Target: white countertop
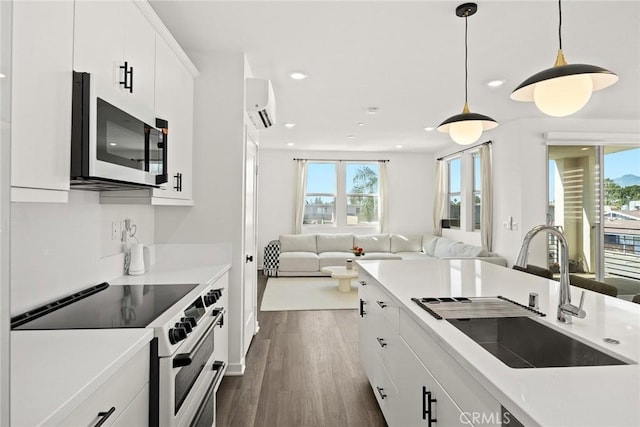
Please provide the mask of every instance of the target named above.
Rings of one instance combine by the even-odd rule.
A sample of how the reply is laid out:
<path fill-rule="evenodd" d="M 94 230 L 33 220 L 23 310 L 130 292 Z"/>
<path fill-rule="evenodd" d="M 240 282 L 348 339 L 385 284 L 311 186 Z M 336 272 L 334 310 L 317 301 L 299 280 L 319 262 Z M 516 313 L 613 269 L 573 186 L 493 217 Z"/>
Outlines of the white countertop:
<path fill-rule="evenodd" d="M 153 329 L 138 328 L 130 329 L 11 331 L 11 425 L 17 427 L 28 427 L 58 424 L 96 390 L 132 356 L 153 338 Z M 112 285 L 143 284 L 197 284 L 214 282 L 231 268 L 229 245 L 219 244 L 172 244 L 155 246 L 152 255 L 153 261 L 147 273 L 136 276 L 121 276 L 108 281 Z"/>
<path fill-rule="evenodd" d="M 520 421 L 527 426 L 640 426 L 640 420 L 640 329 L 640 305 L 586 290 L 584 309 L 587 314 L 586 319 L 574 319 L 573 324 L 563 324 L 556 320 L 559 283 L 496 265 L 475 260 L 439 260 L 362 261 L 358 264 L 394 296 L 409 315 L 428 333 L 473 377 Z M 474 296 L 494 296 L 501 295 L 527 305 L 529 292 L 538 292 L 540 300 L 540 310 L 548 315 L 536 320 L 614 356 L 634 362 L 630 365 L 611 366 L 514 369 L 505 365 L 448 322 L 436 319 L 412 301 L 411 297 Z M 582 289 L 572 287 L 572 302 L 578 303 Z M 607 344 L 602 340 L 607 337 L 619 340 L 621 344 Z"/>
<path fill-rule="evenodd" d="M 31 427 L 43 425 L 57 425 L 103 384 L 112 375 L 153 338 L 153 331 L 145 329 L 103 329 L 95 330 L 11 331 L 11 425 L 15 427 Z"/>

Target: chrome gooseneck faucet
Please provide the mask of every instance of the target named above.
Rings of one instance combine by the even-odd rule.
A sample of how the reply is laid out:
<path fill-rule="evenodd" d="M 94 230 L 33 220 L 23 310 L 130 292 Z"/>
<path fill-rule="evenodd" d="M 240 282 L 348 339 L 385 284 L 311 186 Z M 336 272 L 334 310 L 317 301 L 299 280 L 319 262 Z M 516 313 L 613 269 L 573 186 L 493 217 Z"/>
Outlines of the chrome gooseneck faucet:
<path fill-rule="evenodd" d="M 533 237 L 541 231 L 545 231 L 550 233 L 557 237 L 560 243 L 560 289 L 557 316 L 558 321 L 565 323 L 572 323 L 572 316 L 583 318 L 586 316 L 586 312 L 582 309 L 584 301 L 584 291 L 582 292 L 579 306 L 577 307 L 571 304 L 569 272 L 568 244 L 564 235 L 559 229 L 551 225 L 539 225 L 534 227 L 526 234 L 517 259 L 515 265 L 526 269 L 529 245 Z"/>

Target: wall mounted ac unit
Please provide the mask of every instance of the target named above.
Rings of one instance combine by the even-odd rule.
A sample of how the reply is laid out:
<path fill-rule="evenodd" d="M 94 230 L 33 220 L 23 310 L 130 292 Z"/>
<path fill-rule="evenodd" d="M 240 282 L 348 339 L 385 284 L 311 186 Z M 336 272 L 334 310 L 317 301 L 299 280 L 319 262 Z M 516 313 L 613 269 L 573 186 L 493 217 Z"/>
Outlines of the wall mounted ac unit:
<path fill-rule="evenodd" d="M 272 86 L 270 80 L 255 78 L 247 78 L 246 85 L 246 106 L 248 114 L 253 123 L 257 129 L 265 129 L 274 125 L 276 121 L 276 114 L 275 99 Z"/>

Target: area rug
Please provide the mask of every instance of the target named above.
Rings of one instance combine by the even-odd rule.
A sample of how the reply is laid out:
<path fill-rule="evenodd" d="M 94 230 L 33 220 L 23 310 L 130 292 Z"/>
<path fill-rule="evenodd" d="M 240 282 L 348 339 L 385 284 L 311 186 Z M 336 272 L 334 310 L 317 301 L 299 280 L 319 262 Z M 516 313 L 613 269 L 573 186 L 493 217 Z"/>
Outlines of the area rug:
<path fill-rule="evenodd" d="M 356 309 L 358 304 L 357 280 L 352 281 L 351 292 L 338 292 L 338 281 L 327 277 L 323 278 L 313 277 L 309 278 L 303 277 L 286 277 L 284 278 L 269 278 L 264 293 L 261 306 L 261 311 L 280 311 L 313 310 Z"/>

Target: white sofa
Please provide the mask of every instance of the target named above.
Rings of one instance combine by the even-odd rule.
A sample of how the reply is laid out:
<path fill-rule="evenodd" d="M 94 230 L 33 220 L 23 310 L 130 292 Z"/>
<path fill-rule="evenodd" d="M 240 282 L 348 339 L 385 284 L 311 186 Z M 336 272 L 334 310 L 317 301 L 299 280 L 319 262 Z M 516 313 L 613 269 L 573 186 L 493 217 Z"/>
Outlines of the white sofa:
<path fill-rule="evenodd" d="M 446 259 L 474 258 L 506 266 L 506 260 L 497 254 L 488 252 L 485 248 L 454 241 L 447 238 L 430 235 L 410 235 L 388 234 L 358 235 L 350 234 L 314 234 L 280 235 L 278 241 L 272 241 L 265 250 L 265 258 L 264 273 L 270 276 L 324 276 L 329 274 L 320 271 L 324 266 L 345 265 L 347 259 L 359 259 L 351 252 L 354 246 L 363 247 L 365 254 L 362 259 L 375 260 L 431 259 L 435 258 Z"/>

